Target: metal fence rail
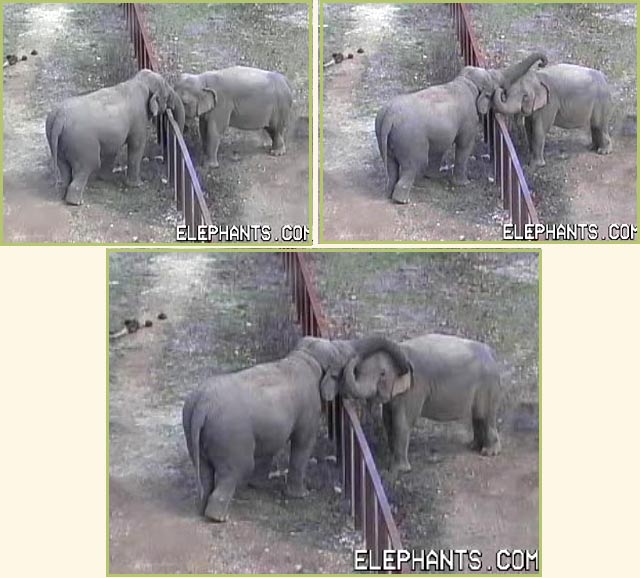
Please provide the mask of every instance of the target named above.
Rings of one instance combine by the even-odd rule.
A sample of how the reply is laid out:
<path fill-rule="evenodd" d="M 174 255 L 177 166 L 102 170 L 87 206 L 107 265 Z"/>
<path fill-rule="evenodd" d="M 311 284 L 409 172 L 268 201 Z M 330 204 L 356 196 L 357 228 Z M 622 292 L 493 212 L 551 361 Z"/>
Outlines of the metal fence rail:
<path fill-rule="evenodd" d="M 334 441 L 338 460 L 341 466 L 344 494 L 349 501 L 356 529 L 363 532 L 365 546 L 370 552 L 371 562 L 381 566 L 383 550 L 398 550 L 402 548 L 400 537 L 372 455 L 353 404 L 351 400 L 342 400 L 339 395 L 334 402 L 326 403 L 325 410 L 328 418 L 329 436 Z M 315 288 L 311 271 L 307 258 L 303 253 L 285 252 L 283 256 L 285 270 L 292 292 L 298 319 L 305 335 L 329 338 L 328 329 Z M 408 571 L 408 566 L 404 565 L 403 572 Z"/>
<path fill-rule="evenodd" d="M 163 156 L 167 169 L 166 178 L 173 188 L 176 208 L 182 215 L 190 233 L 195 235 L 198 225 L 211 226 L 212 220 L 195 169 L 183 137 L 171 111 L 168 110 L 158 118 L 157 126 L 158 142 L 163 146 Z M 139 69 L 145 68 L 158 72 L 159 66 L 148 31 L 142 8 L 137 3 L 123 3 L 125 17 L 134 49 L 134 53 Z"/>
<path fill-rule="evenodd" d="M 491 109 L 489 114 L 484 116 L 483 121 L 485 140 L 489 145 L 493 162 L 496 181 L 500 188 L 504 209 L 508 211 L 518 234 L 522 234 L 524 223 L 539 223 L 538 216 L 516 152 L 505 122 L 501 116 L 496 116 Z M 486 63 L 483 55 L 480 50 L 471 25 L 468 6 L 464 4 L 450 3 L 450 9 L 465 65 L 484 67 Z"/>

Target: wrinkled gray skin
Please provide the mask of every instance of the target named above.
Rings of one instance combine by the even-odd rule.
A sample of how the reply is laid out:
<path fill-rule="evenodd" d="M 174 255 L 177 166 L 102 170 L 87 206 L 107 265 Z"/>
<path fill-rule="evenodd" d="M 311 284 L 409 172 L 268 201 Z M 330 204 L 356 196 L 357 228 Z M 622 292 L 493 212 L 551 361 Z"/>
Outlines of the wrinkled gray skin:
<path fill-rule="evenodd" d="M 292 104 L 292 91 L 286 78 L 281 73 L 240 66 L 236 66 L 197 75 L 183 73 L 174 88 L 183 102 L 187 120 L 199 116 L 199 128 L 207 166 L 218 167 L 218 148 L 223 135 L 228 126 L 246 130 L 265 129 L 272 140 L 271 154 L 275 156 L 284 155 L 286 150 L 284 139 Z"/>
<path fill-rule="evenodd" d="M 332 341 L 305 336 L 288 356 L 278 361 L 258 365 L 235 373 L 215 376 L 187 398 L 183 408 L 183 425 L 189 454 L 194 464 L 202 511 L 207 518 L 219 522 L 225 521 L 230 503 L 237 486 L 248 480 L 251 485 L 258 485 L 267 479 L 273 457 L 291 440 L 291 450 L 286 492 L 291 497 L 303 497 L 308 493 L 304 484 L 305 470 L 315 444 L 321 416 L 321 399 L 332 400 L 336 394 L 342 369 L 347 360 L 359 352 L 382 342 L 393 348 L 392 343 L 380 338 L 345 341 Z"/>
<path fill-rule="evenodd" d="M 502 70 L 487 70 L 476 67 L 465 66 L 453 81 L 416 92 L 396 97 L 380 110 L 375 120 L 375 129 L 379 149 L 387 175 L 387 192 L 393 201 L 399 203 L 408 203 L 415 179 L 425 173 L 429 176 L 437 176 L 444 153 L 455 143 L 455 163 L 453 181 L 455 185 L 465 185 L 469 183 L 467 176 L 467 163 L 475 144 L 478 128 L 478 114 L 484 114 L 488 112 L 494 90 L 499 86 L 507 87 L 521 76 L 538 60 L 546 62 L 546 57 L 540 53 L 533 53 L 521 62 Z"/>
<path fill-rule="evenodd" d="M 392 352 L 383 345 L 360 351 L 359 356 L 351 359 L 344 368 L 340 386 L 343 395 L 377 400 L 383 403 L 383 420 L 392 454 L 390 478 L 395 479 L 399 473 L 412 470 L 407 455 L 411 429 L 419 416 L 438 421 L 450 421 L 471 417 L 474 435 L 472 447 L 485 455 L 497 455 L 501 449 L 496 424 L 496 415 L 500 389 L 500 373 L 492 351 L 487 345 L 458 337 L 438 334 L 430 334 L 401 342 Z M 403 370 L 409 366 L 408 373 Z"/>
<path fill-rule="evenodd" d="M 553 125 L 566 129 L 583 128 L 590 128 L 592 139 L 592 149 L 602 155 L 609 154 L 612 148 L 608 124 L 612 110 L 611 90 L 604 74 L 594 69 L 568 64 L 558 64 L 539 70 L 531 70 L 516 82 L 505 92 L 498 88 L 494 94 L 493 103 L 496 111 L 503 114 L 523 114 L 531 156 L 529 163 L 533 168 L 545 166 L 544 149 L 546 134 Z"/>
<path fill-rule="evenodd" d="M 57 182 L 62 184 L 63 194 L 67 204 L 82 205 L 84 189 L 91 174 L 98 169 L 100 178 L 107 180 L 111 178 L 114 160 L 122 147 L 126 142 L 128 155 L 127 184 L 134 187 L 141 186 L 140 165 L 146 146 L 148 120 L 170 108 L 181 129 L 184 125 L 184 111 L 181 102 L 173 90 L 161 75 L 146 69 L 140 71 L 131 79 L 117 85 L 67 99 L 46 117 L 46 134 L 52 156 Z"/>

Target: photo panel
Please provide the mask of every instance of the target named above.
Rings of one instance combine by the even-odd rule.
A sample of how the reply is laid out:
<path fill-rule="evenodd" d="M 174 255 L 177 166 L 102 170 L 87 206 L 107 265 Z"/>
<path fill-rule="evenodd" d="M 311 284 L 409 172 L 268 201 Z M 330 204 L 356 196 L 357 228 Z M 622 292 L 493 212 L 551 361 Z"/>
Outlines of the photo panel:
<path fill-rule="evenodd" d="M 372 242 L 628 241 L 637 240 L 637 165 L 636 151 L 637 104 L 636 45 L 637 27 L 636 4 L 484 4 L 328 2 L 321 1 L 321 239 L 327 242 Z"/>
<path fill-rule="evenodd" d="M 4 243 L 145 244 L 188 242 L 311 244 L 311 97 L 311 1 L 280 3 L 76 4 L 4 4 L 4 156 L 3 161 Z"/>
<path fill-rule="evenodd" d="M 427 572 L 538 572 L 540 524 L 539 450 L 540 318 L 540 254 L 536 251 L 506 252 L 170 252 L 108 251 L 108 448 L 109 574 L 288 574 L 292 573 L 331 574 L 400 569 Z M 383 550 L 398 551 L 384 558 Z"/>

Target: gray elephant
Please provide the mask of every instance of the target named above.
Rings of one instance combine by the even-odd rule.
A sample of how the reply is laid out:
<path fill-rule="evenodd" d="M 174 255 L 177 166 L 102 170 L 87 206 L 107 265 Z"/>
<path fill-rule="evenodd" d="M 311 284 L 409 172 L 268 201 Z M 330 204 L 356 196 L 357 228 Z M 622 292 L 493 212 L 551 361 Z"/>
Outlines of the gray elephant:
<path fill-rule="evenodd" d="M 569 129 L 590 127 L 593 149 L 599 154 L 605 155 L 611 152 L 611 141 L 608 125 L 612 110 L 611 89 L 604 74 L 597 70 L 570 64 L 558 64 L 538 70 L 531 70 L 507 89 L 506 93 L 499 87 L 494 94 L 493 101 L 494 109 L 501 114 L 523 114 L 525 118 L 525 125 L 531 156 L 529 164 L 533 167 L 545 166 L 544 153 L 545 136 L 552 126 Z"/>
<path fill-rule="evenodd" d="M 104 179 L 110 178 L 116 156 L 126 142 L 128 155 L 127 184 L 134 187 L 141 185 L 140 166 L 147 140 L 148 119 L 164 112 L 167 107 L 171 109 L 181 129 L 184 125 L 184 111 L 181 101 L 161 75 L 146 69 L 140 71 L 131 79 L 117 85 L 67 99 L 46 117 L 46 134 L 52 156 L 57 182 L 61 182 L 66 202 L 73 205 L 82 205 L 84 188 L 93 171 L 100 170 L 99 176 Z"/>
<path fill-rule="evenodd" d="M 473 150 L 478 130 L 478 114 L 487 114 L 494 91 L 499 86 L 508 87 L 525 73 L 537 61 L 547 62 L 543 53 L 533 53 L 522 61 L 503 70 L 487 70 L 476 67 L 465 66 L 456 78 L 449 83 L 430 87 L 414 93 L 397 96 L 379 111 L 375 121 L 375 129 L 379 150 L 387 174 L 387 192 L 396 203 L 407 203 L 416 178 L 428 170 L 433 174 L 438 171 L 444 154 L 455 143 L 455 162 L 453 182 L 458 185 L 468 184 L 467 171 L 468 160 Z"/>
<path fill-rule="evenodd" d="M 496 425 L 496 416 L 500 390 L 500 373 L 492 351 L 486 344 L 457 337 L 438 334 L 427 334 L 389 347 L 384 343 L 371 342 L 368 350 L 360 348 L 358 356 L 351 359 L 345 366 L 339 387 L 344 395 L 360 398 L 375 399 L 383 403 L 383 420 L 392 454 L 390 478 L 395 479 L 398 473 L 412 470 L 407 457 L 411 429 L 419 416 L 438 421 L 450 421 L 471 417 L 474 435 L 472 447 L 485 455 L 497 455 L 501 447 Z"/>
<path fill-rule="evenodd" d="M 196 75 L 184 73 L 174 87 L 183 102 L 187 119 L 199 117 L 199 126 L 202 143 L 206 158 L 205 164 L 214 168 L 219 166 L 217 154 L 220 141 L 228 126 L 246 130 L 265 129 L 272 140 L 271 155 L 278 156 L 285 154 L 285 136 L 292 104 L 292 91 L 286 78 L 281 73 L 240 66 L 228 68 Z"/>
<path fill-rule="evenodd" d="M 348 341 L 333 341 L 305 336 L 288 356 L 278 361 L 262 364 L 235 373 L 216 376 L 188 397 L 183 408 L 183 426 L 190 457 L 195 467 L 202 511 L 207 518 L 220 522 L 226 520 L 229 505 L 237 486 L 245 481 L 255 486 L 267 479 L 273 456 L 291 440 L 291 448 L 286 493 L 291 497 L 304 497 L 307 492 L 304 485 L 305 470 L 315 444 L 321 416 L 321 399 L 330 400 L 334 398 L 343 365 L 353 356 L 374 346 L 386 345 L 393 348 L 393 343 L 379 338 Z"/>

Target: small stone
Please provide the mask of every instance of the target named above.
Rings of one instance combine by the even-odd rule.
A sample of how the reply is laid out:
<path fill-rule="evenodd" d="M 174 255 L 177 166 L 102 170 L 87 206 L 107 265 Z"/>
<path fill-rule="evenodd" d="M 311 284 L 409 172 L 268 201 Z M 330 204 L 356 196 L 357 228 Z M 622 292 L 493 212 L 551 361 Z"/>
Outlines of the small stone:
<path fill-rule="evenodd" d="M 464 241 L 465 239 L 465 235 L 460 235 L 459 238 L 460 241 Z"/>
<path fill-rule="evenodd" d="M 302 572 L 303 566 L 300 564 L 296 564 L 294 568 L 295 568 L 296 573 L 300 573 Z"/>
<path fill-rule="evenodd" d="M 163 312 L 162 312 L 156 317 L 160 320 L 165 320 L 167 319 L 167 315 Z"/>
<path fill-rule="evenodd" d="M 162 179 L 161 177 L 161 180 L 162 184 L 166 184 L 165 185 L 169 182 L 168 181 L 167 179 L 163 177 Z"/>
<path fill-rule="evenodd" d="M 360 54 L 364 53 L 364 49 L 360 47 L 360 48 L 357 49 L 357 53 Z"/>
<path fill-rule="evenodd" d="M 35 49 L 33 49 L 30 54 L 33 56 L 37 55 L 38 53 L 39 52 Z"/>
<path fill-rule="evenodd" d="M 334 486 L 333 489 L 336 494 L 342 494 L 342 488 L 338 486 Z"/>
<path fill-rule="evenodd" d="M 145 327 L 152 327 L 153 323 L 151 320 L 146 320 L 144 324 Z"/>
<path fill-rule="evenodd" d="M 139 238 L 140 237 L 134 236 L 132 240 L 134 243 L 137 242 L 138 242 Z"/>
<path fill-rule="evenodd" d="M 21 61 L 25 61 L 27 60 L 27 56 L 26 55 L 22 55 L 21 60 Z"/>
<path fill-rule="evenodd" d="M 353 59 L 354 57 L 354 55 L 352 53 L 348 53 L 347 58 L 348 59 Z"/>
<path fill-rule="evenodd" d="M 329 455 L 325 457 L 325 461 L 328 462 L 337 463 L 337 457 L 334 455 Z"/>

